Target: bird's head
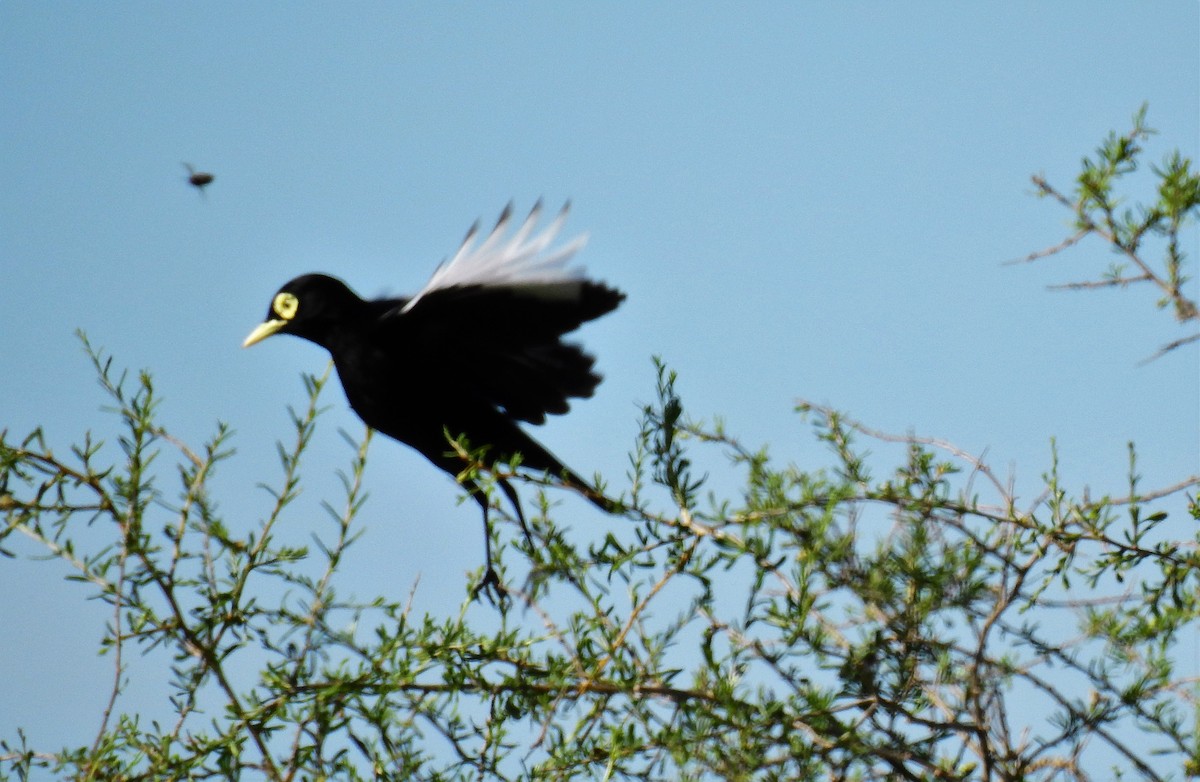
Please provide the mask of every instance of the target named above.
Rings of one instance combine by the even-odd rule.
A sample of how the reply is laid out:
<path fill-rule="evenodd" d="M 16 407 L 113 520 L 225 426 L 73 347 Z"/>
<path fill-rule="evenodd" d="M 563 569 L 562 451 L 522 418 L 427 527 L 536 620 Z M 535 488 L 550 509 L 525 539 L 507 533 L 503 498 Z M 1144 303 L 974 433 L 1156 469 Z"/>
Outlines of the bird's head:
<path fill-rule="evenodd" d="M 244 340 L 243 347 L 249 347 L 277 333 L 293 334 L 324 346 L 326 338 L 337 325 L 351 315 L 362 302 L 356 294 L 339 279 L 320 274 L 308 274 L 296 278 L 285 284 L 273 297 L 265 321 L 255 328 Z"/>

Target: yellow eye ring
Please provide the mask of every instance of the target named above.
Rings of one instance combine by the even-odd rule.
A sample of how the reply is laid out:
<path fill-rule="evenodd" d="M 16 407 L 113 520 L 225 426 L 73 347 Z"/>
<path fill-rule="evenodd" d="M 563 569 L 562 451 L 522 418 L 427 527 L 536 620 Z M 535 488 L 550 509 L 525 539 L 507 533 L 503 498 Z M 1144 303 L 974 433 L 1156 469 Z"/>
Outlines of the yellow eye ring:
<path fill-rule="evenodd" d="M 277 315 L 285 320 L 291 320 L 296 314 L 299 304 L 298 298 L 293 294 L 285 292 L 281 292 L 274 297 L 272 308 Z"/>

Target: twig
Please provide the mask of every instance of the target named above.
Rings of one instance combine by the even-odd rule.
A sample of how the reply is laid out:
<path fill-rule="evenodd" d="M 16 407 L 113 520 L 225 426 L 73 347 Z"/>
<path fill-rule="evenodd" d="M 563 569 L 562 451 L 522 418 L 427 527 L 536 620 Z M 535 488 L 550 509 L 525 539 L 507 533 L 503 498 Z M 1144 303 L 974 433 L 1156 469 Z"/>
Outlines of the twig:
<path fill-rule="evenodd" d="M 1120 277 L 1106 280 L 1086 281 L 1059 284 L 1046 286 L 1050 290 L 1083 290 L 1116 287 L 1126 287 L 1133 283 L 1154 281 L 1153 277 L 1144 274 L 1136 277 Z"/>
<path fill-rule="evenodd" d="M 1004 262 L 1003 265 L 1007 266 L 1028 263 L 1047 257 L 1054 255 L 1074 245 L 1084 238 L 1090 232 L 1086 229 L 1081 229 L 1058 244 L 1048 248 L 1031 253 L 1023 258 L 1014 259 Z"/>
<path fill-rule="evenodd" d="M 1144 366 L 1159 358 L 1169 352 L 1177 348 L 1195 341 L 1200 340 L 1200 331 L 1187 337 L 1172 341 L 1161 347 L 1155 353 L 1139 362 L 1137 366 Z"/>

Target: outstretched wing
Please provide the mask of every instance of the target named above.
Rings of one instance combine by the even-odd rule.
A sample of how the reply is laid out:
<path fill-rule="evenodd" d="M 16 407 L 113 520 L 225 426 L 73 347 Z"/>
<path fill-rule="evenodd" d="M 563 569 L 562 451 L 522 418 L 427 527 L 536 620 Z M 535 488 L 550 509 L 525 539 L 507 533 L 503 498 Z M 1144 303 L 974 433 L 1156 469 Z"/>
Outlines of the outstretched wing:
<path fill-rule="evenodd" d="M 468 393 L 500 408 L 514 418 L 533 423 L 543 423 L 546 414 L 566 413 L 569 398 L 590 396 L 601 379 L 592 369 L 595 360 L 575 345 L 563 342 L 562 336 L 617 307 L 625 294 L 587 278 L 582 268 L 568 263 L 587 240 L 583 234 L 557 248 L 551 248 L 566 221 L 567 207 L 544 229 L 537 233 L 540 203 L 511 236 L 512 206 L 506 207 L 492 232 L 477 245 L 479 231 L 473 227 L 455 256 L 436 271 L 426 286 L 412 298 L 385 314 L 380 324 L 404 343 L 403 351 L 417 362 L 421 371 L 436 373 L 441 381 L 453 384 L 457 393 Z"/>
<path fill-rule="evenodd" d="M 565 224 L 570 205 L 568 201 L 549 226 L 539 233 L 533 234 L 542 210 L 540 200 L 533 208 L 519 229 L 511 237 L 506 237 L 512 218 L 512 203 L 506 206 L 492 231 L 479 246 L 475 246 L 479 231 L 478 223 L 472 226 L 455 256 L 436 270 L 425 287 L 403 306 L 401 314 L 414 310 L 424 298 L 439 291 L 476 286 L 525 289 L 541 297 L 570 296 L 585 279 L 585 270 L 581 267 L 568 267 L 568 261 L 586 244 L 587 234 L 581 234 L 563 246 L 551 252 L 546 252 Z"/>

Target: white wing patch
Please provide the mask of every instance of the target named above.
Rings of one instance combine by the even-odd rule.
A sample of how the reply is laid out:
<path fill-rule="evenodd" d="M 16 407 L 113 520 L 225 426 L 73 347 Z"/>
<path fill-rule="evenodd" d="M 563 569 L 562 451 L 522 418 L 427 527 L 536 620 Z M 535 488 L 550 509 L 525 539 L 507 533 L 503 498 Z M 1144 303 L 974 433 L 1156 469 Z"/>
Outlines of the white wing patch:
<path fill-rule="evenodd" d="M 541 233 L 533 234 L 542 209 L 539 201 L 516 232 L 506 237 L 512 220 L 512 204 L 507 205 L 492 231 L 478 247 L 474 246 L 479 233 L 478 223 L 471 228 L 454 257 L 438 267 L 427 284 L 401 309 L 401 313 L 408 312 L 426 295 L 434 291 L 455 287 L 476 286 L 505 287 L 525 290 L 532 295 L 544 298 L 560 298 L 576 296 L 586 278 L 584 267 L 567 265 L 571 258 L 586 244 L 587 235 L 583 233 L 557 249 L 548 250 L 565 223 L 570 204 L 566 204 L 553 221 Z"/>

